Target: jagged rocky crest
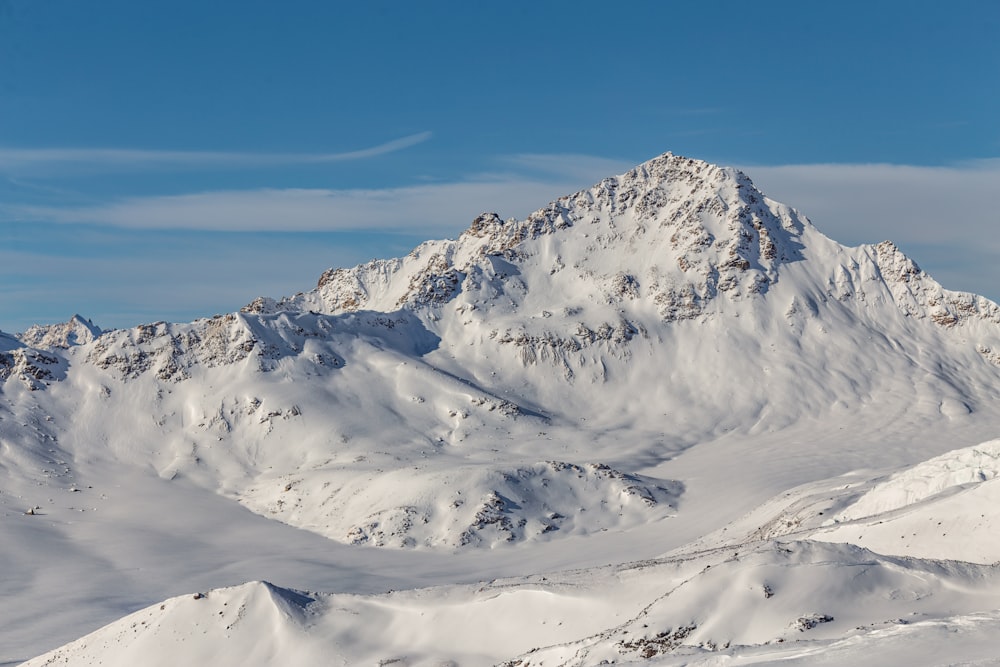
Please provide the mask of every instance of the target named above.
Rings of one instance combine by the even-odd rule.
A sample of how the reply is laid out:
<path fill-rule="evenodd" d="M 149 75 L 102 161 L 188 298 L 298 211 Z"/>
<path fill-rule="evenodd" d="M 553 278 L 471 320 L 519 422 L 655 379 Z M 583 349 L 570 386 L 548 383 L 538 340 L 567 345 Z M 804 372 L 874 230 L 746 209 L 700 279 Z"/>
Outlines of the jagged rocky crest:
<path fill-rule="evenodd" d="M 566 270 L 599 283 L 609 300 L 653 299 L 667 321 L 699 314 L 703 303 L 724 292 L 737 296 L 758 293 L 777 278 L 777 265 L 799 259 L 800 233 L 805 223 L 790 209 L 767 201 L 741 172 L 667 154 L 643 164 L 621 177 L 608 178 L 591 188 L 559 199 L 521 221 L 485 212 L 456 241 L 426 242 L 404 259 L 376 260 L 352 269 L 332 269 L 323 273 L 314 291 L 278 301 L 262 298 L 245 307 L 245 311 L 262 313 L 309 308 L 330 312 L 347 312 L 364 308 L 387 310 L 404 306 L 442 304 L 461 292 L 475 292 L 486 278 L 498 273 L 495 259 L 517 264 L 542 255 L 551 262 L 550 275 Z M 598 274 L 597 267 L 607 255 L 615 255 L 621 270 Z M 627 266 L 628 257 L 642 246 L 645 266 Z"/>
<path fill-rule="evenodd" d="M 684 487 L 682 483 L 620 472 L 603 463 L 574 464 L 555 460 L 519 466 L 463 466 L 455 470 L 429 472 L 410 468 L 336 481 L 313 476 L 289 475 L 268 481 L 268 488 L 249 489 L 250 508 L 264 515 L 294 523 L 294 516 L 320 500 L 324 508 L 307 528 L 336 540 L 352 544 L 385 547 L 434 547 L 443 548 L 486 547 L 612 529 L 662 519 L 673 514 Z M 423 499 L 428 488 L 442 489 L 440 502 L 428 505 Z"/>
<path fill-rule="evenodd" d="M 361 310 L 417 312 L 435 330 L 448 329 L 447 321 L 459 321 L 463 330 L 485 329 L 477 343 L 510 347 L 523 365 L 552 361 L 569 380 L 578 375 L 584 351 L 596 348 L 598 365 L 608 358 L 627 358 L 633 338 L 662 338 L 654 331 L 665 325 L 715 316 L 767 318 L 771 309 L 759 306 L 763 300 L 782 301 L 780 308 L 790 327 L 801 329 L 807 319 L 820 320 L 839 303 L 875 330 L 887 315 L 930 321 L 946 330 L 966 323 L 987 328 L 976 332 L 979 357 L 1000 366 L 1000 307 L 981 296 L 945 290 L 890 242 L 846 248 L 828 239 L 795 210 L 763 196 L 744 173 L 667 153 L 581 192 L 561 198 L 521 220 L 500 218 L 496 213 L 482 213 L 457 240 L 426 242 L 403 259 L 375 260 L 352 269 L 332 269 L 323 273 L 315 290 L 277 301 L 262 297 L 243 309 L 248 314 L 311 310 L 336 314 Z M 768 294 L 785 276 L 793 284 L 778 295 Z"/>
<path fill-rule="evenodd" d="M 1000 366 L 1000 307 L 981 296 L 945 290 L 889 242 L 849 249 L 826 238 L 795 210 L 766 198 L 740 171 L 666 153 L 623 174 L 561 198 L 519 221 L 484 212 L 456 240 L 424 242 L 405 257 L 324 271 L 314 290 L 278 300 L 261 296 L 237 313 L 188 324 L 155 323 L 101 336 L 100 329 L 77 315 L 66 324 L 31 328 L 19 338 L 29 349 L 56 350 L 85 344 L 87 360 L 124 378 L 150 372 L 163 381 L 187 379 L 190 367 L 238 363 L 252 356 L 256 370 L 273 369 L 275 359 L 301 352 L 301 338 L 321 338 L 342 327 L 342 320 L 312 316 L 370 312 L 385 330 L 395 321 L 419 322 L 433 336 L 472 336 L 472 344 L 510 348 L 523 365 L 552 361 L 569 380 L 578 375 L 582 352 L 595 348 L 592 360 L 627 357 L 629 340 L 660 337 L 653 329 L 672 323 L 765 310 L 756 306 L 786 276 L 796 284 L 780 296 L 785 317 L 791 323 L 839 301 L 875 325 L 880 315 L 871 311 L 888 301 L 905 317 L 951 328 L 970 322 L 987 323 L 992 334 L 977 337 L 975 345 L 981 358 Z M 30 384 L 46 379 L 44 366 L 0 352 L 0 374 L 34 378 Z M 261 328 L 276 335 L 261 337 Z"/>
<path fill-rule="evenodd" d="M 102 330 L 91 321 L 76 313 L 70 320 L 64 323 L 51 325 L 34 325 L 17 337 L 27 346 L 42 349 L 50 349 L 54 348 L 67 349 L 73 346 L 82 345 L 92 342 L 102 335 Z"/>
<path fill-rule="evenodd" d="M 500 218 L 496 213 L 484 213 L 455 241 L 427 241 L 403 259 L 377 260 L 349 269 L 325 270 L 313 291 L 278 300 L 262 297 L 242 309 L 247 313 L 268 313 L 311 309 L 332 314 L 366 309 L 388 311 L 406 307 L 440 306 L 463 294 L 483 293 L 483 282 L 495 282 L 484 296 L 507 296 L 519 305 L 518 293 L 530 288 L 542 290 L 559 281 L 555 274 L 569 273 L 582 282 L 579 288 L 597 287 L 592 297 L 614 303 L 637 300 L 653 303 L 663 321 L 690 319 L 703 314 L 720 295 L 733 299 L 761 294 L 779 280 L 782 265 L 803 260 L 803 243 L 832 244 L 795 210 L 766 198 L 742 172 L 666 153 L 621 176 L 608 178 L 586 190 L 561 198 L 521 220 Z M 875 277 L 890 287 L 895 304 L 909 316 L 927 317 L 944 326 L 952 326 L 971 316 L 1000 322 L 1000 308 L 983 297 L 944 290 L 889 241 L 872 246 L 862 246 L 856 255 L 834 267 L 826 286 L 829 295 L 840 300 L 867 298 L 863 283 Z M 550 285 L 525 285 L 522 272 L 509 269 L 540 260 L 547 262 Z"/>

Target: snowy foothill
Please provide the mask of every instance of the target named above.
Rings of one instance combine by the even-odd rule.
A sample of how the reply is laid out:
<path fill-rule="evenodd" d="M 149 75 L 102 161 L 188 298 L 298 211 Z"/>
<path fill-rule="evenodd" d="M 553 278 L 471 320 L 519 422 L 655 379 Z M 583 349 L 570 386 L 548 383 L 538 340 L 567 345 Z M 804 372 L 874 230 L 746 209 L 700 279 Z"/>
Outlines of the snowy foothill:
<path fill-rule="evenodd" d="M 106 332 L 82 317 L 0 338 L 0 555 L 6 568 L 0 617 L 0 663 L 57 664 L 406 664 L 410 665 L 783 664 L 926 664 L 993 659 L 1000 620 L 1000 540 L 996 540 L 1000 407 L 1000 307 L 979 296 L 946 290 L 890 242 L 847 248 L 826 237 L 799 211 L 765 197 L 742 172 L 668 154 L 543 207 L 522 221 L 483 213 L 455 240 L 424 242 L 406 257 L 321 272 L 316 288 L 286 298 L 262 297 L 231 313 L 186 323 L 160 322 Z"/>
<path fill-rule="evenodd" d="M 776 659 L 799 655 L 823 656 L 823 647 L 835 648 L 841 664 L 869 658 L 872 650 L 893 662 L 874 638 L 898 634 L 913 625 L 957 634 L 979 618 L 973 637 L 978 651 L 989 650 L 988 636 L 998 628 L 996 615 L 983 618 L 981 610 L 1000 605 L 1000 581 L 995 567 L 952 562 L 885 557 L 853 545 L 805 541 L 772 541 L 730 546 L 726 551 L 534 577 L 361 596 L 285 590 L 263 582 L 184 595 L 146 608 L 27 665 L 100 662 L 107 665 L 152 664 L 313 664 L 317 661 L 341 664 L 389 664 L 536 665 L 658 664 L 752 664 L 768 660 L 739 661 L 747 655 Z M 937 656 L 968 653 L 964 644 L 934 651 Z"/>

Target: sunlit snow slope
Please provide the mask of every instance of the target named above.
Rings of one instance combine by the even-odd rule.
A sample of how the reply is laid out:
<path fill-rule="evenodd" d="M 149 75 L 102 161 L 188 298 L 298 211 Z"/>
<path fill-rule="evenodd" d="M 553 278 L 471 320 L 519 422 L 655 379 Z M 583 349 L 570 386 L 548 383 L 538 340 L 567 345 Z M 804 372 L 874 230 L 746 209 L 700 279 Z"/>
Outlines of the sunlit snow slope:
<path fill-rule="evenodd" d="M 288 642 L 303 646 L 300 665 L 316 650 L 356 661 L 455 659 L 460 664 L 596 664 L 597 658 L 665 660 L 683 647 L 710 652 L 808 637 L 832 641 L 863 625 L 869 642 L 889 614 L 945 619 L 997 608 L 992 566 L 1000 547 L 978 536 L 993 525 L 992 445 L 934 460 L 946 451 L 996 437 L 1000 405 L 1000 308 L 982 297 L 945 290 L 889 242 L 847 248 L 825 237 L 799 212 L 765 197 L 738 171 L 666 154 L 515 221 L 484 213 L 457 240 L 426 242 L 406 257 L 324 272 L 315 290 L 280 299 L 261 297 L 238 312 L 185 324 L 157 323 L 105 333 L 84 318 L 0 338 L 0 519 L 13 538 L 0 547 L 21 582 L 6 593 L 26 603 L 20 616 L 8 611 L 10 659 L 27 657 L 164 597 L 257 579 L 348 594 L 542 573 L 667 556 L 642 569 L 645 580 L 627 595 L 590 581 L 593 571 L 571 576 L 574 600 L 541 632 L 551 591 L 503 608 L 494 645 L 479 638 L 460 650 L 455 635 L 387 647 L 360 632 L 346 645 L 321 593 L 302 597 L 262 583 L 167 606 L 203 611 L 220 596 L 247 607 L 249 633 L 285 608 L 295 622 L 239 664 L 261 664 Z M 127 663 L 193 629 L 197 613 L 159 615 L 155 604 L 142 634 L 114 625 L 71 655 Z M 421 627 L 422 600 L 447 600 L 464 619 L 479 614 L 474 589 L 446 588 L 386 598 L 350 597 L 359 619 Z M 87 572 L 109 568 L 105 586 L 121 587 L 120 601 L 89 602 L 96 594 L 65 589 L 69 553 Z M 211 640 L 189 645 L 209 656 L 223 653 L 215 624 Z M 116 584 L 111 572 L 127 567 L 145 571 Z M 44 610 L 62 605 L 48 635 Z M 758 595 L 765 579 L 784 596 Z M 870 581 L 847 576 L 859 568 L 872 572 Z M 267 543 L 266 558 L 246 546 Z M 211 530 L 223 517 L 229 532 Z"/>

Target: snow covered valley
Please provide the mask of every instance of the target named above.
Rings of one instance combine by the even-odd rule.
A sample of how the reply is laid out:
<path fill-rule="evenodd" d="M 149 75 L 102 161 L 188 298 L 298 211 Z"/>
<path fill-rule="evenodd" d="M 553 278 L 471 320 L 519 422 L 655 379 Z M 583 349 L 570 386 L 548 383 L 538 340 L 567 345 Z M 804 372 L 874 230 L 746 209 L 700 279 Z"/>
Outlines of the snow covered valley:
<path fill-rule="evenodd" d="M 141 664 L 286 665 L 907 664 L 1000 664 L 1000 540 L 994 527 L 1000 516 L 1000 307 L 981 297 L 945 290 L 889 242 L 848 248 L 826 238 L 798 211 L 765 198 L 741 172 L 666 154 L 515 221 L 484 213 L 458 240 L 426 242 L 406 257 L 324 272 L 314 290 L 281 299 L 263 297 L 233 313 L 184 324 L 157 323 L 105 333 L 83 318 L 0 338 L 0 587 L 0 664 Z"/>

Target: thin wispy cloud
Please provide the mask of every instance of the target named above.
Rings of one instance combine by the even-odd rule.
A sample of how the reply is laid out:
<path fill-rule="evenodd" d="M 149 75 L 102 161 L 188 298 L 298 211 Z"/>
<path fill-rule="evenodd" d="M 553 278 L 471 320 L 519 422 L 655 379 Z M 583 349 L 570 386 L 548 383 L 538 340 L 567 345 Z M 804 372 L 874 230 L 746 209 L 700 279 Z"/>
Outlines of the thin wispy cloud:
<path fill-rule="evenodd" d="M 839 242 L 850 245 L 891 240 L 947 288 L 978 293 L 1000 301 L 1000 238 L 995 231 L 1000 228 L 1000 213 L 996 193 L 1000 192 L 1000 160 L 993 159 L 937 167 L 881 164 L 825 164 L 748 167 L 744 169 L 760 189 L 774 199 L 798 208 L 824 233 Z"/>
<path fill-rule="evenodd" d="M 626 172 L 636 165 L 634 161 L 608 158 L 582 154 L 517 154 L 502 157 L 500 161 L 522 174 L 536 173 L 543 178 L 554 179 L 561 182 L 578 181 L 581 187 L 597 182 L 606 177 Z"/>
<path fill-rule="evenodd" d="M 499 172 L 473 174 L 461 181 L 378 189 L 266 189 L 209 191 L 176 195 L 123 198 L 96 205 L 78 206 L 0 205 L 0 220 L 11 220 L 100 225 L 132 229 L 162 229 L 249 232 L 280 231 L 292 232 L 370 230 L 423 230 L 435 234 L 457 234 L 480 212 L 493 210 L 504 216 L 522 217 L 559 196 L 575 192 L 611 174 L 622 173 L 632 166 L 631 162 L 581 155 L 527 155 L 503 156 L 497 161 L 506 168 Z"/>
<path fill-rule="evenodd" d="M 88 256 L 59 256 L 57 261 L 47 254 L 0 250 L 0 301 L 3 318 L 0 328 L 8 332 L 24 330 L 32 325 L 68 319 L 75 312 L 81 312 L 102 327 L 129 326 L 139 322 L 173 318 L 189 319 L 194 312 L 204 316 L 234 310 L 258 296 L 277 296 L 293 293 L 314 284 L 322 270 L 332 265 L 351 264 L 367 259 L 329 242 L 292 243 L 263 243 L 251 234 L 223 239 L 201 238 L 196 249 L 188 252 L 164 252 L 162 244 L 136 247 L 128 257 L 107 258 Z M 55 299 L 66 304 L 61 312 L 43 314 Z M 295 261 L 274 261 L 275 256 L 295 256 Z M 175 244 L 168 247 L 175 250 L 185 244 Z"/>
<path fill-rule="evenodd" d="M 498 158 L 503 171 L 475 174 L 461 181 L 378 189 L 268 189 L 211 191 L 176 195 L 125 198 L 96 205 L 70 207 L 1 205 L 0 219 L 92 224 L 124 228 L 235 231 L 326 231 L 378 229 L 426 230 L 434 232 L 460 231 L 473 215 L 492 209 L 504 216 L 523 216 L 562 195 L 584 188 L 608 175 L 622 173 L 632 166 L 632 162 L 587 155 L 520 154 Z M 844 243 L 874 242 L 889 238 L 903 242 L 929 244 L 953 241 L 958 236 L 977 239 L 977 245 L 1000 248 L 995 232 L 1000 224 L 994 197 L 1000 189 L 1000 160 L 985 160 L 941 167 L 870 164 L 823 164 L 744 167 L 763 192 L 804 212 L 827 234 Z"/>
<path fill-rule="evenodd" d="M 996 202 L 996 193 L 1000 191 L 1000 160 L 981 160 L 950 166 L 917 166 L 882 164 L 825 164 L 745 167 L 745 169 L 761 190 L 773 198 L 798 208 L 829 235 L 845 243 L 877 242 L 886 238 L 924 244 L 951 243 L 963 238 L 980 247 L 987 246 L 1000 251 L 1000 242 L 995 232 L 1000 226 L 1000 210 Z"/>
<path fill-rule="evenodd" d="M 351 151 L 334 153 L 275 153 L 208 151 L 182 151 L 100 148 L 22 148 L 0 147 L 0 169 L 11 170 L 52 166 L 78 165 L 107 169 L 211 167 L 261 167 L 283 165 L 301 165 L 331 163 L 365 159 L 396 152 L 424 142 L 431 138 L 432 132 L 426 131 L 403 137 L 374 146 Z"/>
<path fill-rule="evenodd" d="M 522 216 L 551 198 L 551 185 L 521 180 L 498 181 L 436 184 L 378 190 L 274 189 L 206 192 L 171 196 L 131 198 L 99 206 L 76 208 L 59 208 L 28 206 L 0 210 L 0 217 L 48 222 L 97 224 L 134 229 L 164 229 L 247 232 L 282 231 L 286 232 L 413 229 L 425 229 L 429 232 L 458 231 L 485 209 Z"/>

